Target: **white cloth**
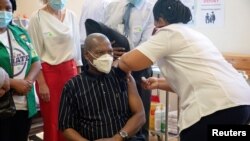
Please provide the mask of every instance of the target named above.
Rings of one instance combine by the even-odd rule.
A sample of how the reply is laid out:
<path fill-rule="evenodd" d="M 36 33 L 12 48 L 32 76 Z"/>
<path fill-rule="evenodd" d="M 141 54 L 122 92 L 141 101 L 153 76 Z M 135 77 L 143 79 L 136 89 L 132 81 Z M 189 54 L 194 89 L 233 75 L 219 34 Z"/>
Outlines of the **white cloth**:
<path fill-rule="evenodd" d="M 178 130 L 178 128 L 177 123 L 175 124 L 168 124 L 168 129 L 171 129 Z"/>
<path fill-rule="evenodd" d="M 141 0 L 143 1 L 139 5 L 132 8 L 129 23 L 130 31 L 128 35 L 128 39 L 130 44 L 130 48 L 132 49 L 141 43 L 145 41 L 151 36 L 154 26 L 154 21 L 152 9 L 153 9 L 154 3 L 150 2 L 146 0 Z M 120 1 L 115 1 L 110 3 L 107 7 L 105 11 L 104 19 L 104 23 L 108 26 L 116 30 L 122 34 L 124 34 L 123 29 L 124 29 L 124 25 L 122 23 L 123 14 L 124 14 L 128 1 L 126 0 L 118 0 Z"/>
<path fill-rule="evenodd" d="M 168 118 L 168 132 L 172 134 L 178 134 L 178 122 L 177 115 L 177 111 L 171 111 L 170 113 L 169 111 Z"/>
<path fill-rule="evenodd" d="M 174 111 L 170 111 L 168 115 L 169 118 L 172 118 L 177 119 L 177 111 L 176 110 Z"/>
<path fill-rule="evenodd" d="M 5 70 L 0 67 L 0 89 L 4 84 L 4 82 L 6 78 L 7 72 L 6 74 Z"/>
<path fill-rule="evenodd" d="M 82 10 L 80 20 L 80 37 L 81 44 L 84 44 L 84 42 L 86 38 L 86 34 L 85 23 L 86 19 L 92 19 L 99 22 L 103 22 L 104 14 L 105 9 L 107 6 L 112 0 L 84 0 L 83 7 L 82 5 Z"/>
<path fill-rule="evenodd" d="M 178 129 L 176 128 L 169 127 L 168 129 L 168 133 L 175 134 L 175 135 L 178 134 Z"/>
<path fill-rule="evenodd" d="M 162 74 L 167 79 L 172 89 L 180 96 L 180 116 L 179 123 L 180 131 L 190 126 L 199 121 L 201 117 L 206 116 L 220 110 L 241 105 L 250 105 L 250 87 L 244 79 L 233 67 L 233 66 L 226 61 L 218 50 L 211 42 L 208 38 L 201 34 L 182 24 L 172 24 L 159 29 L 154 36 L 153 36 L 146 42 L 136 48 L 145 55 L 153 62 L 157 62 Z"/>
<path fill-rule="evenodd" d="M 40 58 L 42 62 L 45 62 L 51 65 L 57 65 L 66 61 L 73 59 L 76 61 L 77 67 L 82 65 L 80 44 L 79 31 L 77 22 L 75 14 L 71 10 L 66 9 L 66 13 L 63 22 L 59 21 L 56 17 L 43 10 L 40 10 L 33 14 L 30 20 L 30 22 L 28 27 L 28 31 L 31 37 L 34 47 Z"/>
<path fill-rule="evenodd" d="M 168 123 L 170 124 L 174 124 L 172 125 L 176 124 L 177 126 L 177 120 L 178 122 L 177 118 L 168 118 Z"/>

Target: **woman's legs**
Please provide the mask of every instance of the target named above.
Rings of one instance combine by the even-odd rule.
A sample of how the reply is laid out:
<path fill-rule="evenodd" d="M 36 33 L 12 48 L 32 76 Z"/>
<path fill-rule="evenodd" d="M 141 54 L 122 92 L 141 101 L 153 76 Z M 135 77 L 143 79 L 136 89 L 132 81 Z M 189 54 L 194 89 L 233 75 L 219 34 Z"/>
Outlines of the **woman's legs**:
<path fill-rule="evenodd" d="M 65 83 L 71 78 L 77 74 L 77 71 L 76 66 L 73 60 L 71 60 L 55 66 L 49 65 L 45 63 L 42 64 L 44 77 L 49 88 L 50 94 L 50 100 L 49 102 L 45 102 L 40 99 L 40 103 L 42 118 L 43 116 L 44 126 L 44 141 L 64 141 L 64 139 L 60 132 L 58 130 L 58 115 L 60 100 L 61 94 Z"/>
<path fill-rule="evenodd" d="M 202 118 L 201 119 L 200 121 L 188 128 L 183 130 L 180 134 L 181 141 L 207 141 L 208 127 L 207 128 L 208 125 L 219 124 L 246 124 L 249 122 L 250 116 L 250 106 L 238 106 L 236 107 L 235 107 L 219 111 L 215 112 L 215 113 Z"/>

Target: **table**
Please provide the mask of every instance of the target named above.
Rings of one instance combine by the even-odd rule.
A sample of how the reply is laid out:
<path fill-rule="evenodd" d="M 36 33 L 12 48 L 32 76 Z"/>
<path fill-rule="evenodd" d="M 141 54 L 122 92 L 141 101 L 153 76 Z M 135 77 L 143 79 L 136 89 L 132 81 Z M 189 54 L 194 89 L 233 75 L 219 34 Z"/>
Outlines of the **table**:
<path fill-rule="evenodd" d="M 166 95 L 165 104 L 166 108 L 165 109 L 165 118 L 166 116 L 165 121 L 165 140 L 167 141 L 168 139 L 168 116 L 169 108 L 168 110 L 169 100 L 169 95 L 168 91 L 166 91 Z M 160 76 L 160 71 L 158 67 L 156 66 L 152 66 L 153 73 L 157 75 L 158 79 Z M 157 89 L 157 94 L 159 94 L 159 89 Z"/>

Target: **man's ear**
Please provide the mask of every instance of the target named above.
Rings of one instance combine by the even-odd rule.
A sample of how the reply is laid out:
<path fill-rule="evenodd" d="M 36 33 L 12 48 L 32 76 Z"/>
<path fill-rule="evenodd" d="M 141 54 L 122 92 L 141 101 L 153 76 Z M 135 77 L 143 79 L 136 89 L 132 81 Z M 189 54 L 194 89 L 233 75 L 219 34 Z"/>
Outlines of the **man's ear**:
<path fill-rule="evenodd" d="M 82 56 L 83 58 L 87 60 L 89 60 L 89 55 L 88 51 L 84 50 L 83 49 Z"/>
<path fill-rule="evenodd" d="M 88 52 L 84 52 L 84 58 L 88 60 L 89 59 L 89 55 Z"/>

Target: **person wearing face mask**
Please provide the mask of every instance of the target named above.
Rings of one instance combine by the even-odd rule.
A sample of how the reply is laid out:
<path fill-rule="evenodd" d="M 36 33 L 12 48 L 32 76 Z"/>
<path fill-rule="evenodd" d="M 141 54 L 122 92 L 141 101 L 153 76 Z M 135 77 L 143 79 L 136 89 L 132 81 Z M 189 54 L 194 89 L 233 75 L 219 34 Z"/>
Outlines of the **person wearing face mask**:
<path fill-rule="evenodd" d="M 121 0 L 115 1 L 110 3 L 106 8 L 104 16 L 104 24 L 116 30 L 127 37 L 129 41 L 130 46 L 130 50 L 134 49 L 134 48 L 147 40 L 151 35 L 153 31 L 154 25 L 153 13 L 152 13 L 154 1 L 146 0 Z M 150 105 L 151 99 L 151 90 L 146 90 L 141 87 L 141 77 L 148 77 L 152 76 L 152 71 L 151 67 L 149 67 L 141 71 L 137 71 L 131 72 L 136 81 L 138 91 L 142 99 L 144 105 L 146 117 L 147 121 L 142 129 L 143 133 L 148 141 L 149 118 Z M 121 56 L 124 52 L 121 45 L 121 48 L 115 48 L 114 51 L 115 56 Z"/>
<path fill-rule="evenodd" d="M 225 59 L 217 47 L 213 44 L 209 38 L 185 25 L 192 20 L 192 15 L 190 9 L 179 0 L 158 0 L 155 5 L 153 11 L 155 22 L 155 26 L 158 28 L 154 35 L 147 41 L 140 45 L 135 49 L 123 55 L 118 61 L 119 68 L 126 72 L 141 70 L 155 63 L 157 63 L 164 78 L 151 77 L 143 80 L 143 85 L 149 89 L 160 89 L 175 92 L 179 98 L 180 115 L 178 121 L 178 126 L 180 130 L 180 141 L 208 141 L 215 140 L 210 133 L 213 130 L 208 126 L 215 125 L 218 127 L 232 127 L 230 131 L 236 124 L 238 128 L 242 125 L 249 125 L 250 121 L 250 87 L 242 75 L 229 63 Z M 246 138 L 243 140 L 250 140 Z"/>
<path fill-rule="evenodd" d="M 35 98 L 35 91 L 33 83 L 36 79 L 41 67 L 41 65 L 37 54 L 33 48 L 31 42 L 30 38 L 27 31 L 13 24 L 12 23 L 13 13 L 16 9 L 16 4 L 15 0 L 0 0 L 0 67 L 4 69 L 8 74 L 10 78 L 10 87 L 12 90 L 13 98 L 15 105 L 16 109 L 16 113 L 14 116 L 5 118 L 0 117 L 0 141 L 27 141 L 28 135 L 30 129 L 32 117 L 37 113 Z M 10 94 L 10 91 L 8 91 L 4 94 Z M 0 77 L 1 80 L 4 77 Z"/>
<path fill-rule="evenodd" d="M 109 140 L 120 141 L 124 140 L 129 141 L 144 141 L 143 136 L 135 135 L 145 122 L 145 115 L 143 105 L 139 95 L 137 91 L 134 79 L 130 74 L 126 74 L 117 68 L 112 67 L 113 59 L 113 54 L 111 44 L 109 40 L 105 35 L 98 33 L 94 33 L 87 36 L 84 45 L 84 56 L 88 63 L 88 64 L 83 70 L 81 74 L 74 77 L 65 84 L 61 99 L 59 114 L 59 129 L 63 131 L 65 137 L 71 141 L 94 141 L 101 141 Z"/>
<path fill-rule="evenodd" d="M 28 30 L 31 36 L 32 41 L 37 52 L 42 62 L 42 69 L 39 74 L 37 81 L 38 86 L 37 87 L 40 106 L 41 110 L 41 114 L 43 119 L 44 125 L 44 141 L 64 141 L 64 138 L 58 129 L 58 116 L 59 104 L 62 91 L 64 84 L 71 78 L 79 73 L 81 69 L 80 68 L 82 64 L 81 55 L 80 41 L 79 36 L 78 23 L 75 14 L 70 10 L 65 8 L 67 0 L 45 0 L 44 7 L 35 12 L 30 19 Z"/>

